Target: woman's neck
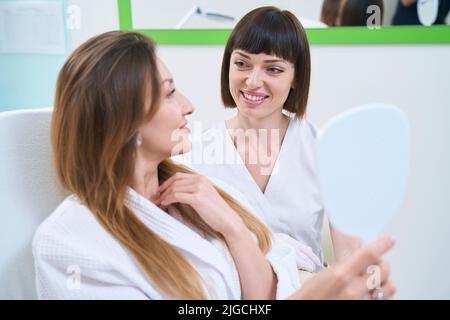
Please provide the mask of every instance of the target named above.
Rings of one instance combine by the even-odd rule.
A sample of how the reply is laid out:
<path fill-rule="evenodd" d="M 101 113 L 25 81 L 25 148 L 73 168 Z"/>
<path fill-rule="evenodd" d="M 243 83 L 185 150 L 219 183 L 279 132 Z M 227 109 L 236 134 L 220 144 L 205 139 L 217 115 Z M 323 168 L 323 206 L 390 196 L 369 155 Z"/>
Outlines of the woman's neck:
<path fill-rule="evenodd" d="M 276 113 L 264 118 L 260 119 L 251 118 L 243 115 L 239 111 L 236 116 L 227 121 L 227 125 L 228 129 L 241 129 L 245 130 L 254 129 L 264 129 L 269 130 L 276 129 L 284 131 L 287 126 L 289 122 L 289 118 L 282 113 Z"/>
<path fill-rule="evenodd" d="M 159 187 L 158 168 L 160 161 L 146 159 L 142 152 L 137 151 L 136 154 L 135 168 L 133 176 L 130 184 L 133 189 L 140 194 L 151 201 L 155 202 L 154 201 L 159 198 L 158 187 Z"/>
<path fill-rule="evenodd" d="M 239 113 L 226 124 L 236 149 L 245 164 L 248 171 L 262 192 L 266 191 L 265 190 L 280 150 L 282 142 L 286 133 L 289 123 L 289 118 L 280 112 L 272 116 L 261 119 L 252 119 L 245 117 Z"/>

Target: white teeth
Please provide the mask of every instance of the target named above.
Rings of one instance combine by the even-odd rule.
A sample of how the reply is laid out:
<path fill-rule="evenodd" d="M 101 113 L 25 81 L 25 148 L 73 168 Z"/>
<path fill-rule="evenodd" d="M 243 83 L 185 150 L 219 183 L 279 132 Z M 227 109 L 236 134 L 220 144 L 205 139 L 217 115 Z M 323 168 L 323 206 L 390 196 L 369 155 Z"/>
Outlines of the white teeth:
<path fill-rule="evenodd" d="M 265 99 L 265 97 L 263 96 L 255 96 L 244 93 L 243 94 L 246 99 L 248 99 L 254 101 L 261 101 Z"/>

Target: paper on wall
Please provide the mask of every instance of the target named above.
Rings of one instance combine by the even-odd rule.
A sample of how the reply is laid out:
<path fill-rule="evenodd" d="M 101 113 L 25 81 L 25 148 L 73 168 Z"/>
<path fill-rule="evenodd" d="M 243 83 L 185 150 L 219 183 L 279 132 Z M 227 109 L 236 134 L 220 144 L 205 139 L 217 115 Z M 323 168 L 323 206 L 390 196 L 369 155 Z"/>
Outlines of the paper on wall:
<path fill-rule="evenodd" d="M 0 1 L 0 53 L 53 54 L 64 54 L 66 51 L 64 18 L 63 5 L 61 1 Z"/>

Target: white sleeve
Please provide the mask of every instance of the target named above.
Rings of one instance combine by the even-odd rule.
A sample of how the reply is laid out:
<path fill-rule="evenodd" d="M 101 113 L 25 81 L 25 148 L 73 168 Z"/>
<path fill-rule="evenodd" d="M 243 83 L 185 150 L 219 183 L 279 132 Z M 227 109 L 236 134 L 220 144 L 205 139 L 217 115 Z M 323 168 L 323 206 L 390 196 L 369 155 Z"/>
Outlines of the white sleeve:
<path fill-rule="evenodd" d="M 277 300 L 286 299 L 301 287 L 297 266 L 295 252 L 293 248 L 277 238 L 277 234 L 272 234 L 272 248 L 266 256 L 266 258 L 270 263 L 277 277 L 277 287 L 276 298 Z"/>
<path fill-rule="evenodd" d="M 92 252 L 75 241 L 68 238 L 62 233 L 46 232 L 38 229 L 33 241 L 33 253 L 35 264 L 36 287 L 39 299 L 87 299 L 134 299 L 138 300 L 150 298 L 130 282 L 103 257 Z"/>

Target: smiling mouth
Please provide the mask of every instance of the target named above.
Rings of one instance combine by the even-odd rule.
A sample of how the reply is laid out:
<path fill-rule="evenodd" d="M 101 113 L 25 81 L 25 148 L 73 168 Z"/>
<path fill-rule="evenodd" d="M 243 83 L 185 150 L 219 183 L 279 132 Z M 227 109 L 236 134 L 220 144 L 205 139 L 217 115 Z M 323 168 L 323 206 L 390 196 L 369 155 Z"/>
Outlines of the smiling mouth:
<path fill-rule="evenodd" d="M 190 129 L 187 127 L 189 123 L 187 121 L 181 125 L 178 129 L 179 130 L 184 130 L 190 132 Z"/>
<path fill-rule="evenodd" d="M 251 94 L 240 91 L 241 96 L 246 103 L 253 106 L 262 104 L 268 97 L 269 96 L 261 95 L 251 95 Z"/>

